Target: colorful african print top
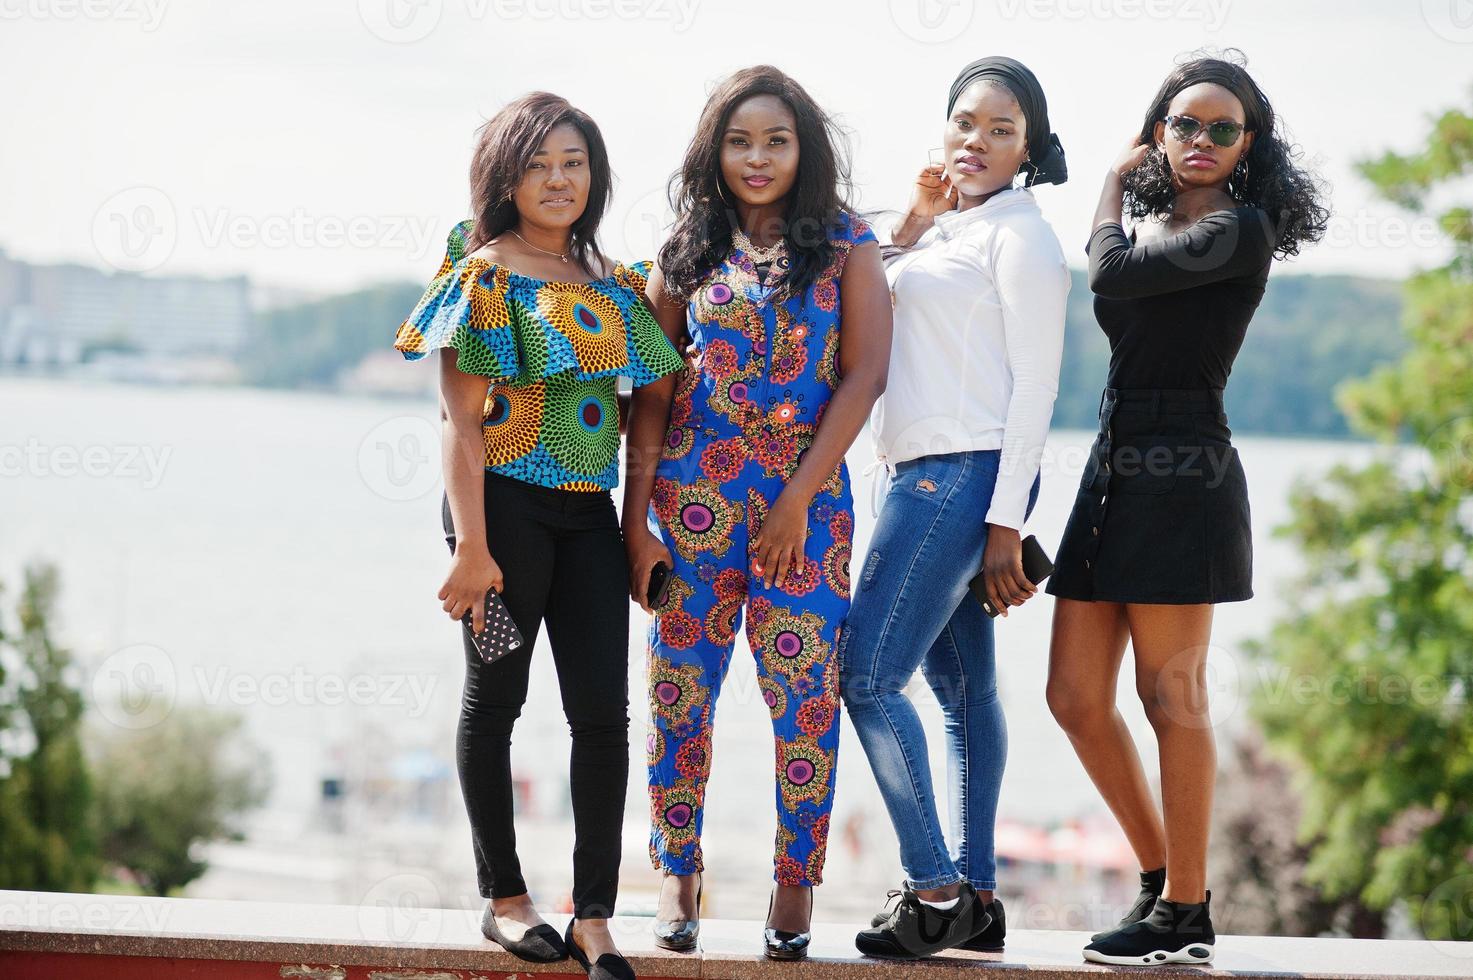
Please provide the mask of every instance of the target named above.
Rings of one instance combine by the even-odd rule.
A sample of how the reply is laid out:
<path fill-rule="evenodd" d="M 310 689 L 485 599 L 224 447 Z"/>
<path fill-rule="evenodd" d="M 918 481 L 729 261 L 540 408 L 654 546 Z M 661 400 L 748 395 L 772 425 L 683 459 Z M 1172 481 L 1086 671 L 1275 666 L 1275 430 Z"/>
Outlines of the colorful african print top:
<path fill-rule="evenodd" d="M 412 361 L 438 348 L 454 348 L 459 369 L 491 379 L 482 418 L 487 470 L 537 485 L 581 491 L 605 491 L 617 485 L 619 436 L 616 377 L 624 375 L 639 387 L 682 368 L 685 363 L 641 300 L 650 263 L 618 264 L 609 276 L 584 283 L 549 281 L 526 276 L 480 257 L 466 257 L 466 242 L 473 223 L 467 219 L 452 229 L 442 265 L 408 318 L 399 326 L 394 346 Z"/>

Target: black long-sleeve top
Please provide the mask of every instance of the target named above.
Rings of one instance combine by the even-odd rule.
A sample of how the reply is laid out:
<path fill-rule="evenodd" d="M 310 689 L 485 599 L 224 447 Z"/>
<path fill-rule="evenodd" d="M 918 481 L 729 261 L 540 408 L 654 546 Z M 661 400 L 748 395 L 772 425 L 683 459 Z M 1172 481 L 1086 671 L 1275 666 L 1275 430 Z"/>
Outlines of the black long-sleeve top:
<path fill-rule="evenodd" d="M 1089 277 L 1097 320 L 1110 341 L 1111 355 L 1107 384 L 1114 388 L 1223 389 L 1249 323 L 1264 291 L 1276 238 L 1268 213 L 1251 205 L 1209 212 L 1184 232 L 1136 246 L 1118 222 L 1104 223 L 1094 230 L 1088 245 Z"/>

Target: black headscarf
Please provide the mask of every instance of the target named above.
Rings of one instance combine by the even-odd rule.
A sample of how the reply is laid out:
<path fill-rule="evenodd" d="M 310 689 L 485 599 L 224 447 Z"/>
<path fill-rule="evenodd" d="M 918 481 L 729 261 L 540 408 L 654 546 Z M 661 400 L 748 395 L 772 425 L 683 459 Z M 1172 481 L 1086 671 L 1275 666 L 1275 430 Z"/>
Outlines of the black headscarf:
<path fill-rule="evenodd" d="M 972 62 L 961 71 L 951 85 L 947 107 L 948 118 L 959 96 L 971 83 L 984 78 L 996 79 L 1006 85 L 1018 103 L 1026 119 L 1029 160 L 1020 165 L 1019 172 L 1025 174 L 1027 187 L 1037 183 L 1064 183 L 1068 178 L 1063 148 L 1056 134 L 1051 131 L 1044 92 L 1034 74 L 1020 62 L 1004 56 L 990 56 Z"/>

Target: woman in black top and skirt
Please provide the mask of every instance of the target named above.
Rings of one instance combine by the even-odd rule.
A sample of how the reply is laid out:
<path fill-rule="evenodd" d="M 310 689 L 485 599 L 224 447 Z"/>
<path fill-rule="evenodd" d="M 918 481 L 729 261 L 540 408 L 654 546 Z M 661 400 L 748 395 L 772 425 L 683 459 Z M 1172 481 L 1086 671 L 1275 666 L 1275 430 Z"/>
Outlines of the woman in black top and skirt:
<path fill-rule="evenodd" d="M 1300 244 L 1322 237 L 1327 219 L 1314 178 L 1298 168 L 1277 129 L 1270 104 L 1240 64 L 1205 57 L 1179 66 L 1159 89 L 1140 133 L 1107 174 L 1089 244 L 1089 278 L 1097 318 L 1111 344 L 1111 360 L 1094 442 L 1046 591 L 1056 597 L 1047 694 L 1050 708 L 1129 839 L 1143 870 L 1141 898 L 1117 928 L 1096 935 L 1083 953 L 1090 961 L 1118 964 L 1202 963 L 1211 958 L 1215 939 L 1209 914 L 1205 867 L 1216 759 L 1204 682 L 1214 604 L 1251 598 L 1251 533 L 1246 482 L 1223 408 L 1223 390 L 1267 280 L 1272 257 L 1297 254 Z M 1159 743 L 1163 809 L 1152 799 L 1141 761 L 1113 699 L 1127 640 L 1134 650 L 1137 689 Z M 1120 223 L 1127 209 L 1133 219 L 1153 218 L 1128 237 Z"/>

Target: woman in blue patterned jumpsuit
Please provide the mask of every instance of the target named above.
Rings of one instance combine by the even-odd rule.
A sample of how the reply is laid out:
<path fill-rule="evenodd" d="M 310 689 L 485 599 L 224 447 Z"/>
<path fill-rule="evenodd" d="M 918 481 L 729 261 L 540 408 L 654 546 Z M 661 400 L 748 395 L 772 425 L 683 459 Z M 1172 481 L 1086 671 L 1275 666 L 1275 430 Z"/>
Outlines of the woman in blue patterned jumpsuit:
<path fill-rule="evenodd" d="M 624 520 L 633 594 L 643 607 L 651 566 L 665 560 L 673 573 L 668 598 L 655 611 L 649 646 L 651 853 L 656 868 L 681 881 L 664 889 L 655 935 L 668 949 L 694 946 L 704 787 L 709 773 L 714 706 L 743 619 L 775 735 L 777 818 L 774 900 L 765 934 L 767 954 L 782 959 L 805 955 L 811 911 L 811 886 L 821 882 L 839 742 L 836 640 L 848 610 L 853 507 L 844 456 L 882 389 L 888 364 L 890 304 L 874 234 L 842 205 L 842 167 L 820 110 L 795 82 L 766 66 L 738 72 L 712 94 L 684 164 L 678 219 L 646 292 L 670 338 L 688 337 L 696 354 L 678 380 L 639 388 L 632 405 Z M 646 512 L 657 518 L 660 538 L 650 533 Z"/>

